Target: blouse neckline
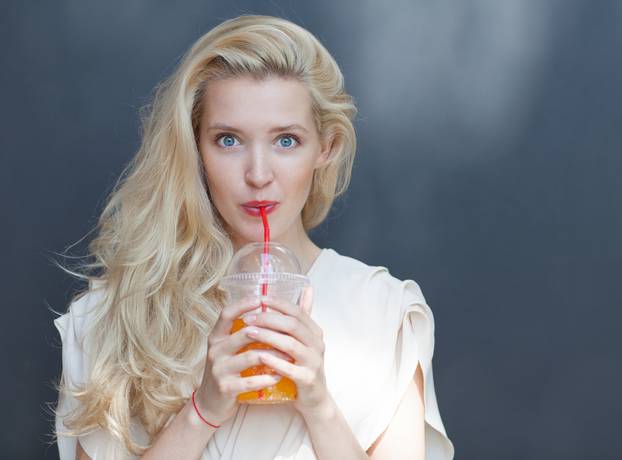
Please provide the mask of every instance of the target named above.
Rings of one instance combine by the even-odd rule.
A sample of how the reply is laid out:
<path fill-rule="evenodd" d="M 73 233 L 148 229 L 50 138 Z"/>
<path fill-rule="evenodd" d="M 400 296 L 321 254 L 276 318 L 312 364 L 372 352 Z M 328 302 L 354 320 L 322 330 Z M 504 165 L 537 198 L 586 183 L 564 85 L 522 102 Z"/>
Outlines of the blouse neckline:
<path fill-rule="evenodd" d="M 307 272 L 305 276 L 310 277 L 316 271 L 319 264 L 322 259 L 325 255 L 330 249 L 328 248 L 322 248 L 320 252 L 316 258 Z"/>

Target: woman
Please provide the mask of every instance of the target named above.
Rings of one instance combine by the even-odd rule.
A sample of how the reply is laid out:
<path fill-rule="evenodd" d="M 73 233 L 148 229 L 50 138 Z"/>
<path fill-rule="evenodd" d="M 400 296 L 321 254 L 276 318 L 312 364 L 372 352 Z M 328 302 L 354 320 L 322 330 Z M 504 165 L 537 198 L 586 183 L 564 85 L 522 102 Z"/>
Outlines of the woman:
<path fill-rule="evenodd" d="M 357 142 L 352 124 L 357 109 L 345 91 L 342 74 L 327 50 L 307 31 L 285 19 L 247 14 L 224 22 L 200 38 L 185 55 L 176 72 L 158 90 L 145 120 L 142 146 L 113 191 L 99 221 L 98 234 L 89 247 L 94 262 L 72 273 L 90 282 L 88 291 L 74 298 L 67 313 L 54 321 L 63 341 L 63 369 L 56 423 L 61 460 L 114 458 L 293 459 L 425 458 L 452 459 L 453 447 L 446 434 L 436 404 L 431 362 L 434 343 L 434 319 L 416 282 L 396 280 L 385 267 L 373 267 L 313 243 L 306 232 L 323 222 L 335 198 L 347 190 Z M 267 304 L 283 314 L 259 314 L 254 327 L 259 335 L 249 335 L 249 327 L 230 335 L 232 320 L 257 306 L 258 298 L 228 304 L 216 287 L 235 251 L 248 242 L 262 240 L 264 230 L 253 201 L 272 202 L 269 216 L 272 238 L 295 251 L 314 288 L 305 292 L 299 306 L 267 298 Z M 263 362 L 297 383 L 297 399 L 291 405 L 239 405 L 236 394 L 275 384 L 274 376 L 240 377 L 240 371 Z M 236 355 L 236 351 L 252 341 L 265 342 L 295 359 L 294 364 L 278 351 L 262 355 L 255 349 Z"/>

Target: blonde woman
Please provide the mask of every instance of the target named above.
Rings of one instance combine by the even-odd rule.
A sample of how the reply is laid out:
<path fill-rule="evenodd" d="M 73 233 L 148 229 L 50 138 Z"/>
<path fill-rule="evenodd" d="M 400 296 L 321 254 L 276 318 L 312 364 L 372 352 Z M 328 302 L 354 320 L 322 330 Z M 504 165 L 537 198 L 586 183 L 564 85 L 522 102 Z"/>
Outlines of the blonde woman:
<path fill-rule="evenodd" d="M 434 319 L 416 281 L 395 279 L 385 267 L 373 266 L 314 244 L 307 232 L 324 221 L 335 198 L 347 190 L 357 143 L 352 124 L 357 109 L 344 88 L 343 76 L 331 55 L 310 32 L 284 19 L 257 15 L 245 15 L 223 22 L 199 39 L 185 55 L 174 74 L 159 87 L 144 119 L 142 145 L 110 195 L 90 247 L 91 262 L 69 272 L 89 282 L 87 290 L 74 297 L 66 313 L 54 321 L 62 339 L 63 370 L 56 413 L 56 431 L 61 459 L 323 459 L 451 459 L 455 450 L 447 436 L 437 406 L 433 379 Z M 266 303 L 283 314 L 261 313 L 254 324 L 230 335 L 232 320 L 257 306 L 259 298 L 228 304 L 215 287 L 236 250 L 248 242 L 263 240 L 263 227 L 256 208 L 268 205 L 272 239 L 286 245 L 298 256 L 312 286 L 296 305 L 267 298 Z M 272 376 L 240 377 L 240 371 L 263 362 L 296 382 L 298 391 L 295 402 L 275 405 L 238 404 L 236 394 L 275 384 Z M 236 354 L 241 347 L 255 340 L 270 344 L 278 351 L 260 354 L 258 349 Z"/>

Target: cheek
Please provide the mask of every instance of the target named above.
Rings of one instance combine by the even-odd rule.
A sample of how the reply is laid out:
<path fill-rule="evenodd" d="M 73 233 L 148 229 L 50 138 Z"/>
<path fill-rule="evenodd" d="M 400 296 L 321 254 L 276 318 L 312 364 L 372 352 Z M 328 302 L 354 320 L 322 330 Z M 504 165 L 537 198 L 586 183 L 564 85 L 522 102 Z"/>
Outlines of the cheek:
<path fill-rule="evenodd" d="M 291 169 L 283 176 L 287 178 L 287 188 L 290 192 L 305 196 L 300 199 L 305 199 L 312 183 L 313 175 L 313 169 L 310 167 L 298 167 L 300 168 Z M 295 175 L 292 171 L 296 171 Z"/>
<path fill-rule="evenodd" d="M 219 152 L 216 148 L 212 149 L 202 146 L 200 155 L 202 164 L 206 177 L 214 183 L 222 183 L 227 182 L 235 177 L 239 177 L 240 172 L 244 170 L 243 157 L 238 155 L 229 155 Z"/>
<path fill-rule="evenodd" d="M 217 198 L 222 194 L 223 188 L 229 179 L 226 168 L 224 168 L 211 158 L 208 160 L 204 155 L 202 158 L 202 163 L 208 188 L 209 188 L 210 194 L 213 198 Z"/>

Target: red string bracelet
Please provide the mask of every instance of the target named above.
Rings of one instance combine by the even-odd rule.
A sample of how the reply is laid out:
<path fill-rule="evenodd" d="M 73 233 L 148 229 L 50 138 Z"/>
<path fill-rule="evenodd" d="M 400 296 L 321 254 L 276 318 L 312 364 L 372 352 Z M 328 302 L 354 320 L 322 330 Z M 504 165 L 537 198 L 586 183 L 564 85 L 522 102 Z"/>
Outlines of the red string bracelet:
<path fill-rule="evenodd" d="M 192 394 L 192 399 L 193 405 L 197 414 L 200 418 L 202 421 L 215 428 L 218 428 L 222 425 L 215 425 L 207 421 L 200 413 L 195 401 L 195 394 L 197 390 L 195 389 Z"/>

